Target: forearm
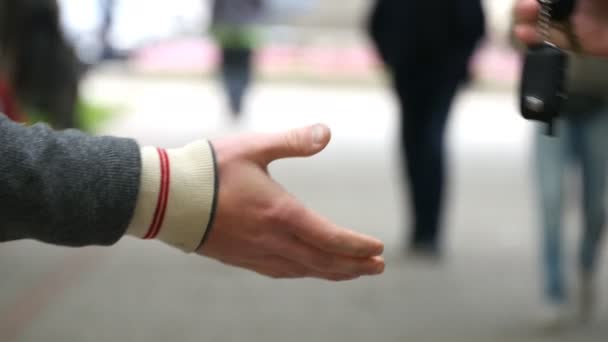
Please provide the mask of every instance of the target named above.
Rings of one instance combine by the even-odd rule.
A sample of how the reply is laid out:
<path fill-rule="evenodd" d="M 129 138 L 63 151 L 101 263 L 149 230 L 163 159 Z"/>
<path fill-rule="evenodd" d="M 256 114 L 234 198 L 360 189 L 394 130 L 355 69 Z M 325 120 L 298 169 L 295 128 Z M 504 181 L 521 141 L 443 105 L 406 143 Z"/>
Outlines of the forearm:
<path fill-rule="evenodd" d="M 4 158 L 0 164 L 0 241 L 32 239 L 54 244 L 68 246 L 111 245 L 126 234 L 145 239 L 158 239 L 186 252 L 192 252 L 199 247 L 212 221 L 216 198 L 217 183 L 213 150 L 207 141 L 199 141 L 179 149 L 167 150 L 149 147 L 141 148 L 132 140 L 108 137 L 91 137 L 74 130 L 57 132 L 44 125 L 37 125 L 30 128 L 11 122 L 0 114 L 0 152 Z"/>
<path fill-rule="evenodd" d="M 0 163 L 0 241 L 34 239 L 49 243 L 70 246 L 111 245 L 123 236 L 132 216 L 138 195 L 141 164 L 139 147 L 133 140 L 107 137 L 91 137 L 74 130 L 57 132 L 44 125 L 26 127 L 12 122 L 0 114 L 0 149 L 3 159 Z"/>

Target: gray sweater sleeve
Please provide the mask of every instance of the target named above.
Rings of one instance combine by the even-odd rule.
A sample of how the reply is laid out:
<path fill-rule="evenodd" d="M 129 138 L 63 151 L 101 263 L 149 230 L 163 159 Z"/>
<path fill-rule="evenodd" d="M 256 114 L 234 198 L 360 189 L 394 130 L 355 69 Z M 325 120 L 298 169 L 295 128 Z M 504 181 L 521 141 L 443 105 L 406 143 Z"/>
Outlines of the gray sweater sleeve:
<path fill-rule="evenodd" d="M 23 239 L 34 239 L 49 243 L 68 246 L 107 245 L 115 243 L 125 232 L 133 214 L 139 188 L 141 161 L 139 146 L 133 140 L 108 137 L 92 137 L 74 130 L 57 132 L 44 125 L 26 127 L 12 122 L 0 113 L 0 151 L 2 158 L 0 162 L 0 242 Z"/>

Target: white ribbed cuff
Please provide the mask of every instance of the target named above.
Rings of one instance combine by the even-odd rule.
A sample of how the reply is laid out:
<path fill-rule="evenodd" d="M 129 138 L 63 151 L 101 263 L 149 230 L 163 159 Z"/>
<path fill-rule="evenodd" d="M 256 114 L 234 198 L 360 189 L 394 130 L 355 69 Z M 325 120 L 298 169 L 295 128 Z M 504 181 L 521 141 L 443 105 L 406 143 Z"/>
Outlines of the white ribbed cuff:
<path fill-rule="evenodd" d="M 211 221 L 213 214 L 216 188 L 214 159 L 212 147 L 207 141 L 199 141 L 178 149 L 165 150 L 160 148 L 146 147 L 141 149 L 142 163 L 142 169 L 138 199 L 132 220 L 126 234 L 145 239 L 158 239 L 187 253 L 194 252 L 201 243 Z"/>

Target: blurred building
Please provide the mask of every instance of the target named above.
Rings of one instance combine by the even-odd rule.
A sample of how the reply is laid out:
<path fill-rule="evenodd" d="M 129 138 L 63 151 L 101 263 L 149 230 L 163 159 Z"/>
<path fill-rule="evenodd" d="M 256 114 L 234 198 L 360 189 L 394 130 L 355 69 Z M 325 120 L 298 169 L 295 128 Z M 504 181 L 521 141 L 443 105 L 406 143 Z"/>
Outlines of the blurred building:
<path fill-rule="evenodd" d="M 310 10 L 289 23 L 295 26 L 306 27 L 315 27 L 321 29 L 344 29 L 351 30 L 360 28 L 362 23 L 366 18 L 370 6 L 374 0 L 350 0 L 348 1 L 314 1 L 313 5 L 309 6 Z M 506 34 L 509 26 L 510 16 L 504 14 L 510 12 L 514 0 L 484 0 L 485 8 L 489 18 L 488 23 L 491 31 L 499 35 Z M 275 1 L 308 2 L 303 0 L 271 0 L 271 2 Z"/>
<path fill-rule="evenodd" d="M 205 30 L 208 24 L 209 6 L 212 0 L 179 0 L 146 2 L 144 8 L 140 0 L 116 0 L 116 27 L 113 35 L 116 45 L 124 49 L 133 48 L 154 40 L 176 36 L 197 34 Z M 269 8 L 268 23 L 272 25 L 289 26 L 306 30 L 340 31 L 359 32 L 372 0 L 327 1 L 299 0 L 268 0 Z M 98 27 L 101 19 L 98 0 L 59 0 L 63 10 L 63 22 L 71 38 L 83 44 L 91 44 L 90 38 Z M 512 1 L 494 0 L 485 0 L 487 10 L 490 18 L 489 22 L 492 30 L 501 34 L 506 33 L 509 17 L 503 14 L 509 13 Z"/>
<path fill-rule="evenodd" d="M 112 30 L 110 40 L 114 47 L 120 51 L 128 51 L 137 49 L 160 40 L 165 40 L 180 36 L 201 34 L 208 23 L 209 11 L 206 0 L 187 0 L 153 1 L 144 2 L 137 0 L 116 0 L 114 19 L 114 26 Z M 62 10 L 62 21 L 67 35 L 74 43 L 82 59 L 86 61 L 95 61 L 101 52 L 101 46 L 97 40 L 102 18 L 100 5 L 98 0 L 58 0 Z"/>
<path fill-rule="evenodd" d="M 261 72 L 268 76 L 319 78 L 329 78 L 366 80 L 377 79 L 374 66 L 378 65 L 373 51 L 370 47 L 365 25 L 372 0 L 327 1 L 317 0 L 267 0 L 268 8 L 261 30 L 264 46 L 258 59 Z M 180 0 L 145 2 L 134 0 L 116 0 L 115 18 L 110 40 L 116 50 L 134 56 L 130 61 L 134 71 L 144 72 L 197 75 L 212 72 L 217 61 L 217 56 L 212 39 L 208 36 L 210 6 L 213 0 Z M 517 72 L 518 62 L 507 43 L 507 31 L 509 26 L 511 1 L 485 0 L 490 29 L 489 39 L 481 62 L 478 74 L 485 74 L 482 78 L 494 83 L 512 83 Z M 98 40 L 101 21 L 99 0 L 59 0 L 62 6 L 64 26 L 68 35 L 74 43 L 81 58 L 86 62 L 96 62 L 101 54 L 101 45 Z"/>

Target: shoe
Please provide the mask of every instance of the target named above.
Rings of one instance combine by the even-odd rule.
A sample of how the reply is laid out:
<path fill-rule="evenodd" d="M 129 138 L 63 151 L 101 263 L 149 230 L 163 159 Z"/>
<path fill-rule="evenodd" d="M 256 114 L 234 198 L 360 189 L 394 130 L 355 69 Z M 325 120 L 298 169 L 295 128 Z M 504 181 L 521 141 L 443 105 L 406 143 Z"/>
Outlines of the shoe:
<path fill-rule="evenodd" d="M 441 260 L 441 254 L 439 248 L 435 244 L 427 243 L 414 243 L 407 249 L 406 253 L 406 257 L 422 261 L 428 261 L 426 262 L 436 263 Z"/>
<path fill-rule="evenodd" d="M 583 272 L 580 278 L 579 291 L 579 316 L 581 323 L 587 324 L 591 322 L 595 313 L 596 304 L 597 302 L 596 293 L 593 274 L 588 272 Z"/>
<path fill-rule="evenodd" d="M 543 331 L 552 333 L 556 332 L 560 332 L 566 329 L 572 322 L 573 316 L 571 307 L 565 303 L 545 303 L 539 312 L 538 321 Z"/>

